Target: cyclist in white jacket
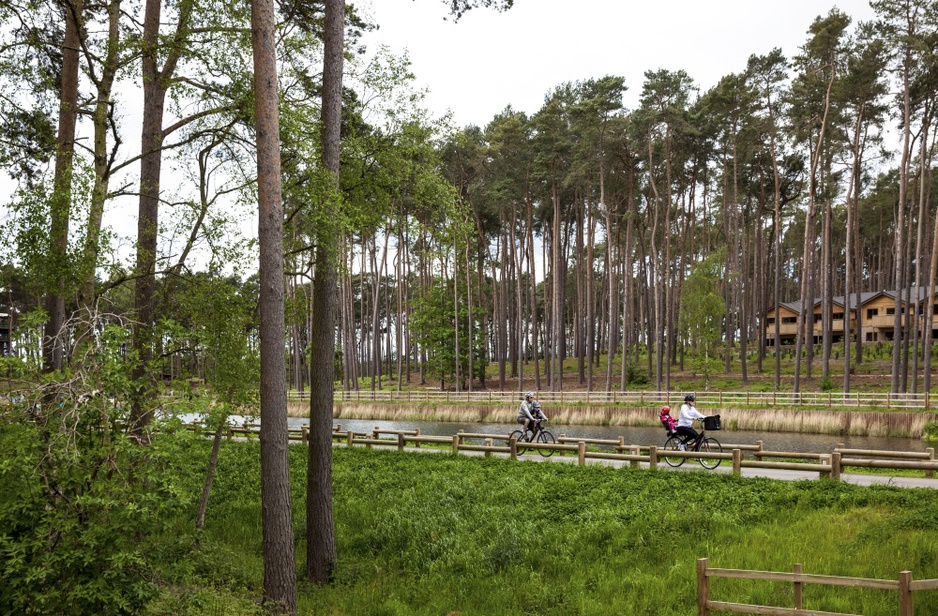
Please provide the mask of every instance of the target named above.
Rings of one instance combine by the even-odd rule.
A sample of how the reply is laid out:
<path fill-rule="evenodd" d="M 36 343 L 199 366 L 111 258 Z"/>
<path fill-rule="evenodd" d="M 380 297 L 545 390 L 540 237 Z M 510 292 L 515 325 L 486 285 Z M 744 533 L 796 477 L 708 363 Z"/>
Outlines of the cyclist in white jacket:
<path fill-rule="evenodd" d="M 702 420 L 706 417 L 696 410 L 695 405 L 695 397 L 692 393 L 685 396 L 684 403 L 681 407 L 677 424 L 676 433 L 682 437 L 685 444 L 688 444 L 699 439 L 699 434 L 692 426 L 693 420 Z"/>
<path fill-rule="evenodd" d="M 531 430 L 533 432 L 537 420 L 535 418 L 532 413 L 534 402 L 534 392 L 526 392 L 524 398 L 520 405 L 517 419 L 518 423 L 523 425 L 525 431 Z"/>

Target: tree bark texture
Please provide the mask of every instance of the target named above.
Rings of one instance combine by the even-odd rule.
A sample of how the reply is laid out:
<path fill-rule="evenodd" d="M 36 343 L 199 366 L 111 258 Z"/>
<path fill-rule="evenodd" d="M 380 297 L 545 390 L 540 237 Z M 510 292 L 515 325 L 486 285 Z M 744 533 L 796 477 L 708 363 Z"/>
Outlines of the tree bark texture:
<path fill-rule="evenodd" d="M 252 0 L 252 38 L 254 53 L 254 81 L 258 176 L 260 313 L 261 405 L 261 480 L 264 580 L 264 594 L 275 610 L 288 614 L 296 613 L 296 578 L 289 480 L 286 390 L 283 242 L 283 214 L 282 201 L 275 15 L 273 0 Z"/>
<path fill-rule="evenodd" d="M 337 243 L 331 229 L 321 229 L 317 236 L 315 283 L 313 303 L 314 327 L 311 337 L 310 437 L 307 479 L 307 544 L 306 577 L 310 582 L 321 584 L 331 581 L 337 560 L 332 501 L 332 463 L 331 459 L 335 338 L 336 272 Z M 322 124 L 322 156 L 324 169 L 331 175 L 334 186 L 338 187 L 341 123 L 345 1 L 341 0 L 325 0 L 325 13 Z M 334 220 L 334 216 L 328 215 L 336 206 L 331 194 L 327 202 L 327 214 L 323 220 Z"/>

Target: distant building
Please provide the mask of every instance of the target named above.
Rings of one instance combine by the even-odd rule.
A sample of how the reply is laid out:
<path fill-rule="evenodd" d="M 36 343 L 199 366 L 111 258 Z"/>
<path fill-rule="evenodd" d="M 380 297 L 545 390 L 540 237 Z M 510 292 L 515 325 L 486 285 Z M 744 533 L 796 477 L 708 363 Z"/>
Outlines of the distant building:
<path fill-rule="evenodd" d="M 11 356 L 11 319 L 9 313 L 5 312 L 0 312 L 0 357 Z"/>
<path fill-rule="evenodd" d="M 856 308 L 858 295 L 852 294 L 849 299 L 849 308 L 843 296 L 832 297 L 830 326 L 832 342 L 840 342 L 847 333 L 854 341 L 859 326 L 859 332 L 865 342 L 890 341 L 894 339 L 895 291 L 882 291 L 859 294 L 859 320 Z M 778 316 L 773 307 L 768 310 L 764 321 L 766 346 L 775 346 L 775 320 L 779 317 L 779 345 L 795 344 L 797 332 L 797 318 L 802 306 L 800 301 L 780 303 Z M 926 289 L 920 289 L 919 297 L 911 302 L 902 301 L 900 309 L 904 313 L 909 309 L 914 318 L 918 318 L 921 332 L 924 325 L 922 321 L 927 313 Z M 812 306 L 813 324 L 811 330 L 814 344 L 819 344 L 824 337 L 821 299 L 815 299 Z M 931 326 L 933 339 L 938 340 L 938 294 L 930 299 L 935 305 Z M 849 312 L 849 327 L 844 321 Z"/>

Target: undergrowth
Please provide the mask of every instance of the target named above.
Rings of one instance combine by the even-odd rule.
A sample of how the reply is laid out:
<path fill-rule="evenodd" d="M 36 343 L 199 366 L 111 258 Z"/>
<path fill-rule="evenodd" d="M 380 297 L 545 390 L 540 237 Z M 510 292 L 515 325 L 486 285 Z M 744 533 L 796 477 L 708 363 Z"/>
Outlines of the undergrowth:
<path fill-rule="evenodd" d="M 809 573 L 895 579 L 900 570 L 911 569 L 917 579 L 938 577 L 938 494 L 930 490 L 863 487 L 820 481 L 785 482 L 692 472 L 674 473 L 546 463 L 520 463 L 503 460 L 338 448 L 334 453 L 334 501 L 339 560 L 335 582 L 325 588 L 300 587 L 299 610 L 305 614 L 655 614 L 692 614 L 696 608 L 695 559 L 707 556 L 714 567 L 788 571 L 797 562 Z M 258 455 L 257 444 L 228 443 L 223 450 L 201 551 L 210 550 L 211 558 L 202 556 L 199 580 L 232 581 L 232 596 L 260 595 L 262 580 Z M 807 609 L 873 614 L 894 614 L 896 593 L 809 586 Z M 791 588 L 786 584 L 714 579 L 714 599 L 791 607 Z M 305 451 L 298 446 L 291 451 L 298 573 L 303 571 L 305 513 L 303 502 Z M 938 612 L 938 593 L 920 592 L 914 600 L 922 613 Z M 251 606 L 229 607 L 215 613 L 248 613 Z M 187 607 L 177 602 L 173 613 L 184 613 Z"/>

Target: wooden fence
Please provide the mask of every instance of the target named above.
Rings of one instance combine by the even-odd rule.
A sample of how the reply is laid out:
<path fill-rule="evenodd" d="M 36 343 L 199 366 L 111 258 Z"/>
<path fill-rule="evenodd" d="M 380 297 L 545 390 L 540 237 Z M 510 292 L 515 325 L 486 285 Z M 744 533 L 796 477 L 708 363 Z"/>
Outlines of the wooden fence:
<path fill-rule="evenodd" d="M 583 391 L 557 392 L 541 391 L 537 393 L 539 401 L 554 404 L 619 405 L 623 406 L 670 405 L 680 404 L 687 393 L 694 393 L 699 404 L 717 408 L 747 408 L 756 407 L 779 408 L 815 408 L 925 410 L 931 410 L 930 393 L 808 392 L 732 392 L 598 391 L 591 392 Z M 466 392 L 430 390 L 419 391 L 371 390 L 339 391 L 334 392 L 334 401 L 340 402 L 453 403 L 511 403 L 519 400 L 521 393 L 489 390 Z M 290 391 L 287 396 L 291 400 L 300 401 L 309 399 L 309 392 Z"/>
<path fill-rule="evenodd" d="M 710 616 L 711 609 L 752 614 L 763 614 L 777 616 L 857 616 L 838 612 L 828 612 L 805 609 L 803 605 L 803 586 L 807 584 L 888 590 L 898 592 L 899 616 L 913 616 L 913 592 L 917 591 L 938 589 L 938 579 L 919 580 L 915 581 L 910 571 L 901 571 L 897 580 L 888 580 L 809 574 L 802 573 L 801 564 L 795 564 L 792 572 L 777 572 L 711 568 L 707 558 L 699 558 L 697 562 L 697 596 L 698 616 Z M 793 608 L 745 604 L 711 600 L 710 578 L 731 578 L 764 581 L 787 582 L 793 585 Z"/>
<path fill-rule="evenodd" d="M 576 455 L 581 466 L 589 460 L 615 460 L 636 467 L 643 463 L 656 470 L 665 454 L 669 458 L 711 459 L 731 462 L 733 474 L 738 476 L 744 468 L 802 471 L 819 474 L 819 478 L 840 480 L 843 469 L 849 467 L 922 470 L 928 478 L 938 469 L 934 448 L 928 448 L 923 452 L 905 452 L 882 450 L 836 449 L 831 453 L 765 451 L 762 440 L 752 444 L 723 444 L 723 452 L 665 451 L 662 447 L 626 444 L 622 436 L 618 440 L 569 437 L 561 434 L 556 444 L 532 443 L 521 443 L 522 450 L 542 451 L 552 450 L 562 455 Z M 459 432 L 450 436 L 421 435 L 420 430 L 389 430 L 376 427 L 370 432 L 343 431 L 341 425 L 335 425 L 332 432 L 332 439 L 347 446 L 382 447 L 396 448 L 402 451 L 408 446 L 419 448 L 423 444 L 449 446 L 454 454 L 463 451 L 479 452 L 488 457 L 494 454 L 502 454 L 516 460 L 522 455 L 518 453 L 518 445 L 508 434 Z M 227 429 L 228 436 L 256 434 L 260 427 L 256 423 Z M 308 443 L 308 425 L 301 428 L 289 430 L 290 439 Z M 596 451 L 587 447 L 596 445 L 609 447 L 613 451 Z"/>

